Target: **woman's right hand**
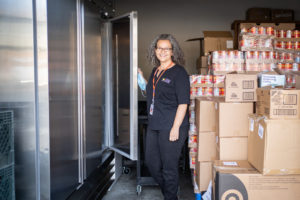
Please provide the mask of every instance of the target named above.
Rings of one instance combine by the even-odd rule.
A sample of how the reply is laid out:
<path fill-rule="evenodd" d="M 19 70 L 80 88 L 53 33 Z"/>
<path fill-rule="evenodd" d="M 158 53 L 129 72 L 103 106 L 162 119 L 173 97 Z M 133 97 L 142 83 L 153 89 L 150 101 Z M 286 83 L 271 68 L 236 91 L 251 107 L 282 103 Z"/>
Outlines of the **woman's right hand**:
<path fill-rule="evenodd" d="M 147 85 L 147 79 L 145 79 L 145 78 L 141 69 L 142 68 L 138 68 L 138 72 L 142 77 L 144 79 Z"/>

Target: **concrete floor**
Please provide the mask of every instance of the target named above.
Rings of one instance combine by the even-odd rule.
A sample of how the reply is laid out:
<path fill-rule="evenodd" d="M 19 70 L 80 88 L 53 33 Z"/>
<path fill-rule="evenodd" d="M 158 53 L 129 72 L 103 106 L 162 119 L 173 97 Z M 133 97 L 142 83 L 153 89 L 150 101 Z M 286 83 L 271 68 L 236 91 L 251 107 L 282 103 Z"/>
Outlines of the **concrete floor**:
<path fill-rule="evenodd" d="M 129 174 L 122 174 L 120 178 L 107 193 L 104 197 L 103 200 L 136 200 L 134 199 L 141 200 L 163 200 L 163 196 L 158 186 L 144 186 L 143 185 L 141 194 L 137 197 L 136 188 L 136 171 L 134 170 Z M 190 174 L 184 174 L 180 171 L 180 192 L 179 199 L 182 200 L 195 200 L 195 196 L 193 191 L 193 187 Z"/>

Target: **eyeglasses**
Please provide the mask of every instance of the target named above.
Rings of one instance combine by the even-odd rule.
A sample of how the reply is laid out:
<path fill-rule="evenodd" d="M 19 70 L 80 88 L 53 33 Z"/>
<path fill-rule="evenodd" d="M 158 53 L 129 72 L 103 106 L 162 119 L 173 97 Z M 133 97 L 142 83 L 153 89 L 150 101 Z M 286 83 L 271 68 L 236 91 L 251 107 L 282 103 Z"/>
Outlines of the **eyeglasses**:
<path fill-rule="evenodd" d="M 155 49 L 157 50 L 156 51 L 162 52 L 160 51 L 169 52 L 173 49 L 171 48 L 163 48 L 159 47 Z"/>

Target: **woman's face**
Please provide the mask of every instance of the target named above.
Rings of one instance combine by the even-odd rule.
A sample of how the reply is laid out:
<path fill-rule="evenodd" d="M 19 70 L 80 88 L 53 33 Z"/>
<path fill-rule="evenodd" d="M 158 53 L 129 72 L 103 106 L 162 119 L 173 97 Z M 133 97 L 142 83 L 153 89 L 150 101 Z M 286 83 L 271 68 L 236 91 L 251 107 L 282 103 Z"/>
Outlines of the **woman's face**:
<path fill-rule="evenodd" d="M 162 63 L 172 61 L 172 60 L 171 56 L 173 55 L 172 48 L 172 46 L 169 40 L 159 40 L 157 43 L 155 52 L 156 54 L 157 59 Z"/>

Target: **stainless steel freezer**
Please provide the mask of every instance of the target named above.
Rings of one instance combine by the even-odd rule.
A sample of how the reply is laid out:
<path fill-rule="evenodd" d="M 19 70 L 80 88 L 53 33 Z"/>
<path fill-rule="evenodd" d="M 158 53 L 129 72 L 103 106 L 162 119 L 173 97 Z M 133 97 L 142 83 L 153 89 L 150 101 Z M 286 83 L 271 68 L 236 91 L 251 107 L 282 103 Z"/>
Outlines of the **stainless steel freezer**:
<path fill-rule="evenodd" d="M 133 12 L 110 20 L 101 19 L 98 8 L 91 1 L 77 0 L 39 0 L 0 0 L 0 110 L 13 110 L 15 118 L 15 169 L 16 199 L 64 199 L 83 184 L 87 178 L 103 161 L 103 153 L 108 150 L 112 150 L 131 159 L 136 159 L 137 113 L 137 13 Z"/>

